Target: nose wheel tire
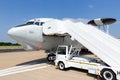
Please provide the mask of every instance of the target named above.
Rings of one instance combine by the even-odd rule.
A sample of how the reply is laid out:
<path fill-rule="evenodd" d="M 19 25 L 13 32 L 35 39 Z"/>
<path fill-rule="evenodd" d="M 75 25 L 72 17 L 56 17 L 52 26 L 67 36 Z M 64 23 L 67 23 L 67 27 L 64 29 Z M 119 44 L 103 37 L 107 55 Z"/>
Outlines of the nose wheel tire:
<path fill-rule="evenodd" d="M 56 57 L 54 54 L 50 54 L 49 56 L 48 54 L 47 60 L 50 62 L 54 62 Z"/>
<path fill-rule="evenodd" d="M 60 70 L 64 70 L 65 68 L 65 66 L 63 62 L 59 62 L 58 66 Z"/>
<path fill-rule="evenodd" d="M 102 80 L 116 80 L 116 76 L 114 72 L 112 70 L 108 69 L 103 69 L 101 72 Z"/>

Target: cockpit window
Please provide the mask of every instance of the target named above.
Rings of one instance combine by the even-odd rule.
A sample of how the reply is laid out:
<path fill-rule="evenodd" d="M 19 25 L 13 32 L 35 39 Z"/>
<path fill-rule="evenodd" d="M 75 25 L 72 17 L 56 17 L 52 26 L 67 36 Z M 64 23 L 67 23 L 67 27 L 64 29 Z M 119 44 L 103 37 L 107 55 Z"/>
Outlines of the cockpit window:
<path fill-rule="evenodd" d="M 36 25 L 39 25 L 39 22 L 35 22 Z"/>
<path fill-rule="evenodd" d="M 28 22 L 25 24 L 19 25 L 15 27 L 20 27 L 28 25 L 39 25 L 37 26 L 41 25 L 41 26 L 45 23 L 43 22 L 38 22 L 30 21 L 32 22 Z"/>
<path fill-rule="evenodd" d="M 27 24 L 30 24 L 41 25 L 41 27 L 44 23 L 45 22 L 27 22 Z"/>
<path fill-rule="evenodd" d="M 45 22 L 41 22 L 40 26 L 41 24 L 41 27 L 44 23 Z"/>
<path fill-rule="evenodd" d="M 27 22 L 26 24 L 30 25 L 28 24 L 34 24 L 34 22 Z"/>
<path fill-rule="evenodd" d="M 33 22 L 26 22 L 28 23 L 24 24 L 16 26 L 16 27 L 20 27 L 28 25 L 31 25 L 35 23 Z"/>

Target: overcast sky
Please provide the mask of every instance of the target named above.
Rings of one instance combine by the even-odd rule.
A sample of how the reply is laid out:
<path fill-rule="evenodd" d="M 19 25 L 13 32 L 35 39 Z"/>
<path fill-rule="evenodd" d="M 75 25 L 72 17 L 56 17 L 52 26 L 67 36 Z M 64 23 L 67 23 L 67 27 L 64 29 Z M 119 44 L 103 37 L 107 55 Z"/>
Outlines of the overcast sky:
<path fill-rule="evenodd" d="M 25 23 L 28 20 L 34 18 L 43 18 L 41 17 L 50 18 L 56 18 L 60 19 L 67 18 L 78 19 L 78 18 L 83 20 L 89 20 L 97 18 L 116 18 L 117 20 L 117 22 L 111 25 L 110 26 L 110 34 L 115 37 L 120 37 L 120 4 L 120 0 L 0 0 L 0 41 L 14 41 L 7 35 L 7 31 L 11 28 L 17 25 Z"/>

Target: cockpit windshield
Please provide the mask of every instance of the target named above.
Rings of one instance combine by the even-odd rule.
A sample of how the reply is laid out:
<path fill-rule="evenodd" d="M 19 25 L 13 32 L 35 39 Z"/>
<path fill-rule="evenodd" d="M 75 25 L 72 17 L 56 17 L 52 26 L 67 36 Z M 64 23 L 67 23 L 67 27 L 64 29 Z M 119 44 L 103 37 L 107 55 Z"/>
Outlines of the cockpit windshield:
<path fill-rule="evenodd" d="M 29 24 L 34 24 L 34 22 L 27 22 L 26 24 L 31 25 Z"/>
<path fill-rule="evenodd" d="M 31 22 L 27 22 L 26 24 L 19 25 L 15 27 L 20 27 L 28 25 L 36 25 L 41 26 L 45 23 L 43 22 L 39 22 L 29 21 Z"/>

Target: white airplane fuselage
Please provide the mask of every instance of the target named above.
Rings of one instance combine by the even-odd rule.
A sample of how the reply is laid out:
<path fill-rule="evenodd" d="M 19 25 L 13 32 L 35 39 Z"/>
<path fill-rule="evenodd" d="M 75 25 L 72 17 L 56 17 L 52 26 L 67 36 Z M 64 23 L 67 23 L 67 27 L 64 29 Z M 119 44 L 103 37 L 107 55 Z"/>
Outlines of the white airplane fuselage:
<path fill-rule="evenodd" d="M 44 34 L 43 30 L 45 26 L 43 25 L 46 24 L 48 22 L 49 24 L 49 22 L 55 20 L 51 18 L 36 18 L 38 19 L 33 19 L 28 21 L 26 24 L 20 25 L 10 29 L 8 32 L 8 35 L 15 40 L 24 47 L 25 50 L 40 50 L 38 49 L 51 50 L 52 48 L 56 48 L 59 45 L 64 45 L 62 44 L 70 45 L 71 45 L 71 44 L 75 46 L 78 45 L 78 42 L 76 40 L 72 40 L 70 36 L 71 35 L 69 35 L 65 33 L 64 32 L 60 34 L 56 34 L 46 35 Z M 54 25 L 57 23 L 52 22 L 54 23 L 50 23 L 52 24 Z M 83 46 L 80 43 L 79 44 L 79 46 Z M 51 28 L 50 26 L 47 28 Z M 53 33 L 55 31 L 54 29 Z"/>

